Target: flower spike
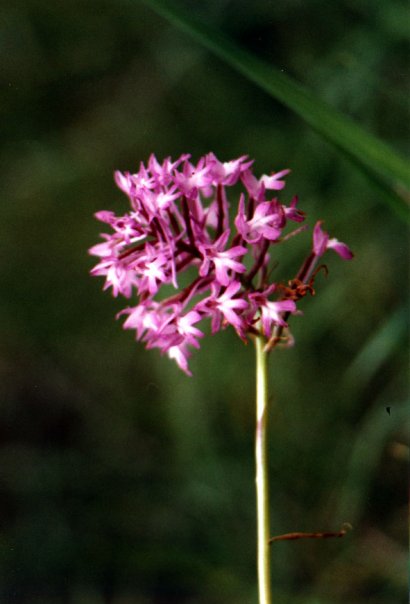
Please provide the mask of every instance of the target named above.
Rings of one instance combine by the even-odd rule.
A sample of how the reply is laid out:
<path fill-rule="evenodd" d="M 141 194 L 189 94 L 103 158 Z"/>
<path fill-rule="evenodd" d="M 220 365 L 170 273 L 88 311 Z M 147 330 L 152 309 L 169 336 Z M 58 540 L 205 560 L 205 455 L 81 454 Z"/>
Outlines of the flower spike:
<path fill-rule="evenodd" d="M 313 249 L 295 278 L 290 279 L 287 286 L 269 281 L 272 250 L 306 229 L 305 225 L 287 231 L 288 222 L 304 223 L 305 213 L 297 207 L 298 198 L 294 197 L 287 206 L 271 193 L 283 190 L 288 169 L 257 178 L 252 171 L 253 161 L 244 155 L 229 161 L 220 161 L 214 153 L 209 153 L 194 164 L 189 154 L 184 154 L 174 161 L 169 157 L 161 162 L 152 153 L 146 165 L 141 163 L 136 173 L 115 171 L 114 181 L 129 199 L 130 209 L 120 217 L 111 211 L 101 210 L 94 216 L 112 231 L 102 234 L 103 242 L 91 247 L 89 252 L 100 259 L 90 274 L 105 277 L 104 289 L 111 288 L 113 296 L 137 297 L 136 305 L 122 310 L 117 316 L 125 315 L 124 328 L 135 330 L 137 339 L 144 342 L 147 348 L 157 348 L 176 362 L 187 375 L 191 375 L 188 362 L 193 348 L 199 348 L 203 333 L 198 326 L 210 319 L 212 334 L 231 325 L 242 340 L 258 334 L 264 336 L 268 349 L 283 339 L 282 330 L 288 330 L 289 315 L 300 314 L 296 306 L 307 293 L 313 293 L 314 269 L 319 258 L 330 248 L 346 261 L 354 257 L 347 245 L 328 235 L 322 228 L 322 221 L 317 222 L 313 231 Z M 231 186 L 243 186 L 237 202 L 229 199 Z M 164 287 L 176 289 L 176 294 L 164 297 Z M 231 204 L 238 209 L 230 215 Z M 286 340 L 291 343 L 293 337 L 288 333 Z"/>

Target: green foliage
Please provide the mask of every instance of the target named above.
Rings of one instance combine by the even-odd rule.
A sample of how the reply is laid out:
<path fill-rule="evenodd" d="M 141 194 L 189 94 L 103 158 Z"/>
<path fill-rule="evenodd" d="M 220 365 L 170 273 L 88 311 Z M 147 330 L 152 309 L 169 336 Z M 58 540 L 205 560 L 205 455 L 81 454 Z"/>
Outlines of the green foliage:
<path fill-rule="evenodd" d="M 379 193 L 330 145 L 294 113 L 280 103 L 140 3 L 69 2 L 59 6 L 40 0 L 2 5 L 0 60 L 4 82 L 1 107 L 3 127 L 0 168 L 3 185 L 0 249 L 2 339 L 0 349 L 0 602 L 7 604 L 103 604 L 137 603 L 255 604 L 254 421 L 254 351 L 228 332 L 207 339 L 192 359 L 193 379 L 186 378 L 169 360 L 138 345 L 113 317 L 124 304 L 101 292 L 99 283 L 87 274 L 93 262 L 85 250 L 96 242 L 99 227 L 91 215 L 100 208 L 125 208 L 127 202 L 111 181 L 113 169 L 133 170 L 154 150 L 159 157 L 191 151 L 195 157 L 212 150 L 223 158 L 247 153 L 256 159 L 256 172 L 291 167 L 284 202 L 297 192 L 312 222 L 324 217 L 326 228 L 351 246 L 357 257 L 348 265 L 329 258 L 329 278 L 317 275 L 315 297 L 303 300 L 304 316 L 292 318 L 295 347 L 272 354 L 270 372 L 273 404 L 270 439 L 273 532 L 336 530 L 350 520 L 354 529 L 342 539 L 275 543 L 272 558 L 276 602 L 305 604 L 405 602 L 408 431 L 404 407 L 407 394 L 407 230 Z M 217 1 L 184 4 L 206 28 L 225 32 L 249 59 L 281 69 L 317 98 L 319 127 L 324 102 L 384 143 L 375 148 L 405 150 L 408 118 L 404 94 L 407 50 L 402 1 L 324 3 L 281 0 L 275 2 Z M 294 276 L 310 242 L 306 235 L 288 241 L 286 257 L 278 257 L 277 277 L 286 280 Z M 379 166 L 386 161 L 383 150 L 369 168 L 391 187 L 397 162 L 393 154 L 388 173 Z"/>
<path fill-rule="evenodd" d="M 278 69 L 256 58 L 233 43 L 214 29 L 204 26 L 201 22 L 190 19 L 188 10 L 184 11 L 162 0 L 144 0 L 153 8 L 179 28 L 191 35 L 194 39 L 226 62 L 273 97 L 283 103 L 301 117 L 320 134 L 353 161 L 353 164 L 369 175 L 369 179 L 383 191 L 387 200 L 393 205 L 402 216 L 409 218 L 408 205 L 410 182 L 410 165 L 379 139 L 367 133 L 347 118 Z"/>

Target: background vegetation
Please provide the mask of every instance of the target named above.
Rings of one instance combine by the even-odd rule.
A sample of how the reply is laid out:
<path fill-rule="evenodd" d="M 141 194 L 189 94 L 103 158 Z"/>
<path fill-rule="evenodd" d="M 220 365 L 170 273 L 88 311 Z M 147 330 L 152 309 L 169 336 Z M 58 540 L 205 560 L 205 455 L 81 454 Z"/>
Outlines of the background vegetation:
<path fill-rule="evenodd" d="M 0 169 L 3 191 L 0 213 L 1 331 L 0 362 L 0 601 L 5 604 L 250 604 L 256 602 L 254 481 L 253 475 L 254 385 L 252 346 L 246 347 L 230 332 L 206 340 L 192 359 L 193 378 L 187 378 L 168 360 L 145 350 L 112 318 L 125 303 L 100 292 L 103 283 L 87 275 L 93 263 L 86 250 L 97 241 L 101 226 L 91 217 L 97 209 L 125 210 L 128 201 L 113 185 L 113 169 L 134 170 L 154 151 L 159 158 L 191 152 L 195 158 L 211 150 L 224 160 L 246 153 L 255 158 L 257 173 L 291 167 L 284 201 L 297 192 L 312 224 L 323 217 L 329 230 L 353 248 L 357 257 L 350 265 L 329 257 L 329 279 L 318 277 L 316 298 L 304 300 L 304 316 L 292 319 L 296 347 L 272 355 L 270 372 L 274 402 L 270 440 L 273 532 L 336 530 L 347 520 L 355 528 L 344 539 L 275 543 L 273 551 L 273 581 L 276 601 L 285 604 L 392 604 L 406 601 L 407 395 L 407 226 L 366 176 L 293 113 L 138 1 L 4 1 L 0 10 L 2 143 Z M 203 3 L 184 2 L 184 8 L 210 27 L 222 30 L 242 47 L 308 87 L 317 96 L 402 153 L 408 141 L 406 3 L 397 0 L 313 1 L 214 0 Z M 301 236 L 279 260 L 278 270 L 285 279 L 294 276 L 309 239 Z"/>

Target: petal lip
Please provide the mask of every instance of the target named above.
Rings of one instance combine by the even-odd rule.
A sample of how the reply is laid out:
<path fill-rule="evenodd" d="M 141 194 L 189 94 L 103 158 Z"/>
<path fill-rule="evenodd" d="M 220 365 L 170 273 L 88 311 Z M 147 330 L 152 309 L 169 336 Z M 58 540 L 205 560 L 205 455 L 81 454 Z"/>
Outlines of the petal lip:
<path fill-rule="evenodd" d="M 329 240 L 327 245 L 328 249 L 333 249 L 342 259 L 346 260 L 350 260 L 354 258 L 354 254 L 346 244 L 334 238 Z"/>

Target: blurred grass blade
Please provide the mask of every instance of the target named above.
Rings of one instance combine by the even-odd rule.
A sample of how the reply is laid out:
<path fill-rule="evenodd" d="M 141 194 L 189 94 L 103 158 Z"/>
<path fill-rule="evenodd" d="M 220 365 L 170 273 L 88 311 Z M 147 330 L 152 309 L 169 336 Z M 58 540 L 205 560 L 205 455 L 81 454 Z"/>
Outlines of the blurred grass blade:
<path fill-rule="evenodd" d="M 407 307 L 401 307 L 395 313 L 388 317 L 386 321 L 369 339 L 355 358 L 346 372 L 345 377 L 346 383 L 357 388 L 364 387 L 373 377 L 378 372 L 380 368 L 406 339 L 408 324 L 408 314 Z"/>
<path fill-rule="evenodd" d="M 291 109 L 301 117 L 313 128 L 352 160 L 384 194 L 384 199 L 390 203 L 403 218 L 410 218 L 408 201 L 410 185 L 410 169 L 406 161 L 379 139 L 363 130 L 350 119 L 322 101 L 304 87 L 275 68 L 250 54 L 212 28 L 190 18 L 183 9 L 165 0 L 144 0 L 152 9 L 188 34 L 205 47 L 275 98 Z"/>

